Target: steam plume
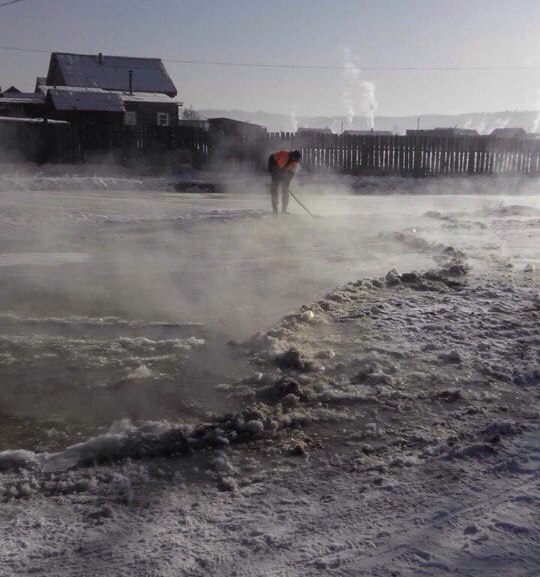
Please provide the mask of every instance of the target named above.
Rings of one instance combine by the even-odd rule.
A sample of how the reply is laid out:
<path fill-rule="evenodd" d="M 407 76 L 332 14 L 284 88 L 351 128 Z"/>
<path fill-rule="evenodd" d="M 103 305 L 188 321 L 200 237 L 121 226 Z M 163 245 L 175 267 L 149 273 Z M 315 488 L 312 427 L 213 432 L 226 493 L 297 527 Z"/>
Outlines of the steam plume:
<path fill-rule="evenodd" d="M 290 128 L 291 132 L 297 132 L 298 128 L 298 121 L 296 107 L 295 105 L 292 109 L 290 116 Z"/>
<path fill-rule="evenodd" d="M 533 124 L 532 128 L 532 132 L 536 132 L 540 131 L 540 90 L 538 90 L 537 93 L 537 107 L 538 111 Z"/>
<path fill-rule="evenodd" d="M 349 126 L 352 126 L 355 116 L 360 115 L 366 118 L 368 129 L 374 128 L 375 115 L 377 108 L 377 102 L 375 96 L 375 83 L 365 80 L 362 76 L 362 72 L 355 62 L 350 49 L 346 48 L 344 50 L 345 68 L 344 73 L 345 87 L 343 95 L 343 102 L 347 111 L 347 121 Z"/>

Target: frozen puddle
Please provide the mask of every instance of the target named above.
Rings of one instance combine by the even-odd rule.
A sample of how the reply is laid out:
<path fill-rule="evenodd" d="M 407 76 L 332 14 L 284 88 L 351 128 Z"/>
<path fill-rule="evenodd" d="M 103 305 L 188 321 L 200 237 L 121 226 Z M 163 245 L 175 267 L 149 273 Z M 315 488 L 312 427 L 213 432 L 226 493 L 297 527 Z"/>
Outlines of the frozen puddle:
<path fill-rule="evenodd" d="M 29 202 L 26 192 L 0 193 L 0 213 L 18 226 L 0 228 L 0 268 L 0 429 L 4 432 L 0 447 L 54 450 L 106 430 L 113 421 L 127 417 L 137 424 L 147 420 L 196 421 L 238 406 L 243 401 L 223 393 L 246 367 L 226 343 L 265 330 L 289 312 L 317 300 L 341 284 L 364 277 L 382 277 L 391 269 L 424 271 L 432 267 L 440 247 L 455 243 L 472 258 L 473 273 L 498 269 L 498 274 L 522 273 L 527 262 L 536 263 L 538 254 L 531 236 L 537 231 L 538 198 L 532 197 L 493 202 L 480 197 L 427 196 L 355 197 L 348 195 L 302 194 L 302 198 L 321 219 L 313 219 L 299 212 L 278 220 L 264 211 L 269 197 L 256 194 L 191 197 L 161 193 L 58 190 L 40 192 L 42 203 Z"/>
<path fill-rule="evenodd" d="M 33 253 L 0 253 L 0 267 L 21 266 L 56 266 L 64 264 L 82 263 L 91 257 L 87 253 L 64 252 L 35 252 Z"/>

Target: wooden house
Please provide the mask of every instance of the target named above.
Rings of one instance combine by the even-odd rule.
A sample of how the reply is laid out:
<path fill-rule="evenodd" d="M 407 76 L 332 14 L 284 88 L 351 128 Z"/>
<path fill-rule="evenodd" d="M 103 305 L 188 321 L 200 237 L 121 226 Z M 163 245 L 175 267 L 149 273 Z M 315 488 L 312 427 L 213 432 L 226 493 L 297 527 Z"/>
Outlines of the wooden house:
<path fill-rule="evenodd" d="M 68 121 L 73 124 L 87 125 L 148 127 L 153 126 L 170 126 L 178 124 L 178 108 L 180 104 L 175 98 L 177 91 L 161 60 L 153 58 L 140 58 L 97 55 L 87 55 L 53 52 L 51 56 L 47 76 L 37 78 L 34 93 L 23 93 L 13 87 L 0 94 L 0 116 L 23 118 L 46 118 Z"/>
<path fill-rule="evenodd" d="M 528 136 L 526 131 L 522 128 L 517 128 L 507 127 L 505 128 L 498 128 L 493 130 L 490 135 L 495 138 L 506 139 L 524 139 Z"/>
<path fill-rule="evenodd" d="M 45 99 L 43 95 L 38 93 L 25 93 L 18 91 L 12 91 L 8 90 L 0 94 L 0 117 L 25 118 L 32 118 L 43 117 L 45 109 Z"/>
<path fill-rule="evenodd" d="M 46 97 L 47 113 L 53 118 L 67 120 L 73 123 L 94 124 L 121 124 L 138 127 L 155 126 L 169 126 L 178 124 L 178 110 L 179 104 L 175 99 L 177 91 L 161 60 L 153 58 L 140 58 L 99 55 L 86 55 L 54 52 L 51 56 L 46 80 L 38 79 L 35 90 Z"/>

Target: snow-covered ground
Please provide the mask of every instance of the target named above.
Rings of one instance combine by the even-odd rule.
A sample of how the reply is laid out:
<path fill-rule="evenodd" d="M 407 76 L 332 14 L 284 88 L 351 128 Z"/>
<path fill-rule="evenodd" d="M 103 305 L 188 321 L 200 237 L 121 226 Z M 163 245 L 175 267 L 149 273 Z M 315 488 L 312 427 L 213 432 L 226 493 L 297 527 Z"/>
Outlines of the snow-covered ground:
<path fill-rule="evenodd" d="M 539 570 L 538 487 L 538 444 L 540 203 L 533 181 L 516 197 L 512 181 L 482 181 L 476 195 L 468 183 L 437 184 L 437 195 L 351 196 L 332 183 L 299 189 L 302 199 L 320 219 L 310 218 L 293 205 L 290 217 L 272 217 L 262 187 L 240 194 L 182 194 L 128 185 L 82 187 L 60 178 L 57 186 L 2 186 L 0 194 L 0 433 L 0 575 L 252 576 L 356 575 L 537 575 Z M 499 196 L 486 195 L 490 182 Z"/>

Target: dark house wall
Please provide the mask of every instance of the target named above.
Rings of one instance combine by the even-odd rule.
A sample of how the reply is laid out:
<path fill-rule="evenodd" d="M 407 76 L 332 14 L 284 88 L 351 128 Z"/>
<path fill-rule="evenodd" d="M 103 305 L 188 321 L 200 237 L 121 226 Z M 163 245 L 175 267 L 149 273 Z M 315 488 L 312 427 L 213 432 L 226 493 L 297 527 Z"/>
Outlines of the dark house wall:
<path fill-rule="evenodd" d="M 57 120 L 63 120 L 75 125 L 113 127 L 111 126 L 123 127 L 123 113 L 94 111 L 61 111 L 49 110 L 48 117 Z"/>
<path fill-rule="evenodd" d="M 169 126 L 173 126 L 178 125 L 178 121 L 179 117 L 178 112 L 178 107 L 177 103 L 143 102 L 125 101 L 124 105 L 127 112 L 135 112 L 137 115 L 137 127 L 146 126 L 157 126 L 157 116 L 158 112 L 167 113 L 169 114 Z"/>
<path fill-rule="evenodd" d="M 45 105 L 41 102 L 13 102 L 8 98 L 0 98 L 0 116 L 16 118 L 34 118 L 43 117 L 45 113 Z"/>

